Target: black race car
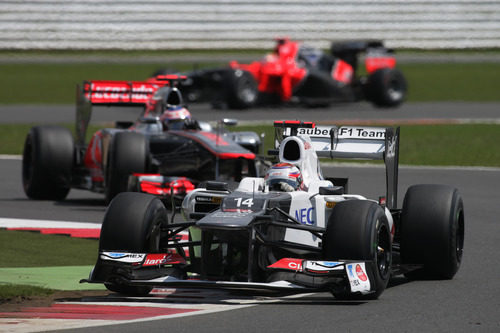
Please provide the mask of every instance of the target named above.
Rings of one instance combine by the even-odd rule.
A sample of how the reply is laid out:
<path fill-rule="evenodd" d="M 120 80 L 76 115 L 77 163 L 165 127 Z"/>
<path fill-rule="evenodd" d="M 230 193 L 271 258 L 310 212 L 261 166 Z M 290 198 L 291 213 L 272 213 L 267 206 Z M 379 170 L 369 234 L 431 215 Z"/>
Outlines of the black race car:
<path fill-rule="evenodd" d="M 32 128 L 27 136 L 24 147 L 22 176 L 24 189 L 28 197 L 34 199 L 63 200 L 72 187 L 104 193 L 108 202 L 118 193 L 129 190 L 154 194 L 164 198 L 172 196 L 181 197 L 193 189 L 201 182 L 214 179 L 221 179 L 238 182 L 242 177 L 259 175 L 258 156 L 261 138 L 254 132 L 226 132 L 222 126 L 236 121 L 227 119 L 219 121 L 215 130 L 210 124 L 195 121 L 185 107 L 180 92 L 174 85 L 182 79 L 174 75 L 153 78 L 143 82 L 119 81 L 86 81 L 78 92 L 76 123 L 76 140 L 67 128 L 56 126 L 37 126 Z M 85 139 L 93 105 L 144 106 L 144 110 L 137 122 L 117 122 L 115 128 L 105 128 L 95 132 L 88 144 Z"/>
<path fill-rule="evenodd" d="M 397 208 L 399 129 L 352 126 L 315 127 L 313 123 L 278 121 L 274 126 L 280 131 L 277 136 L 279 163 L 272 166 L 263 177 L 245 177 L 233 192 L 223 182 L 214 182 L 191 192 L 184 198 L 182 209 L 187 222 L 175 223 L 167 218 L 167 209 L 157 198 L 139 193 L 122 193 L 113 200 L 106 213 L 102 226 L 97 263 L 86 282 L 103 283 L 108 289 L 129 295 L 146 294 L 154 287 L 176 287 L 272 290 L 295 292 L 328 291 L 339 299 L 376 298 L 385 290 L 390 277 L 402 274 L 412 277 L 452 278 L 461 266 L 464 238 L 464 205 L 458 190 L 450 186 L 428 184 L 411 186 L 407 191 L 401 208 Z M 387 184 L 385 194 L 375 200 L 347 192 L 347 179 L 323 178 L 317 157 L 385 160 Z"/>

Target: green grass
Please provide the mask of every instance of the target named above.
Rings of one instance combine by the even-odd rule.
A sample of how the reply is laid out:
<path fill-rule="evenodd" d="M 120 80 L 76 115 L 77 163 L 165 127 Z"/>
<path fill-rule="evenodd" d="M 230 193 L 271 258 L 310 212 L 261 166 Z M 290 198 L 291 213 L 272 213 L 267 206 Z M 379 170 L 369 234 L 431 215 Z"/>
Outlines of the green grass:
<path fill-rule="evenodd" d="M 160 68 L 173 68 L 166 65 L 152 64 L 96 64 L 90 63 L 64 64 L 45 64 L 0 64 L 0 104 L 75 104 L 76 88 L 77 84 L 81 84 L 85 80 L 144 80 L 151 76 L 153 72 Z M 188 64 L 183 64 L 173 67 L 179 71 L 190 70 L 194 67 Z M 203 64 L 209 67 L 210 64 Z"/>
<path fill-rule="evenodd" d="M 59 235 L 44 235 L 37 232 L 0 230 L 0 252 L 2 255 L 0 259 L 0 268 L 29 267 L 72 266 L 94 265 L 96 261 L 98 250 L 98 240 L 73 238 L 67 236 Z M 17 297 L 23 297 L 42 296 L 52 294 L 54 291 L 50 289 L 27 285 L 7 284 L 0 284 L 0 305 L 3 301 Z"/>
<path fill-rule="evenodd" d="M 46 296 L 50 295 L 56 291 L 46 288 L 34 286 L 17 284 L 6 284 L 0 283 L 0 305 L 3 301 L 7 300 L 20 297 L 25 298 L 36 296 Z"/>
<path fill-rule="evenodd" d="M 400 163 L 414 165 L 445 165 L 468 166 L 485 166 L 500 167 L 500 149 L 495 148 L 500 139 L 500 125 L 488 124 L 481 125 L 475 124 L 468 125 L 438 125 L 416 126 L 401 126 L 400 159 Z"/>
<path fill-rule="evenodd" d="M 400 163 L 412 165 L 448 165 L 471 166 L 483 166 L 500 167 L 500 150 L 492 148 L 500 141 L 500 125 L 490 124 L 465 124 L 461 125 L 401 125 L 400 156 Z M 0 154 L 22 154 L 23 145 L 25 137 L 32 125 L 24 124 L 20 125 L 0 124 Z M 265 133 L 265 143 L 264 154 L 273 147 L 274 129 L 267 125 L 253 125 L 251 126 L 238 126 L 231 129 L 233 130 L 254 131 L 258 133 Z M 94 125 L 88 131 L 88 137 L 102 126 Z M 66 126 L 73 130 L 73 125 L 64 125 Z"/>
<path fill-rule="evenodd" d="M 23 64 L 0 64 L 0 104 L 73 104 L 75 100 L 75 86 L 85 80 L 96 80 L 100 79 L 119 80 L 143 80 L 147 78 L 156 70 L 160 68 L 173 68 L 183 71 L 192 70 L 194 65 L 186 63 L 172 65 L 167 63 L 163 64 L 104 63 L 62 63 L 54 64 L 50 63 L 42 64 L 25 63 Z M 399 67 L 406 77 L 409 85 L 408 102 L 435 101 L 500 101 L 498 90 L 500 83 L 500 63 L 449 63 L 445 64 L 419 63 L 417 64 L 400 64 Z M 225 66 L 223 63 L 199 64 L 199 68 Z"/>
<path fill-rule="evenodd" d="M 32 128 L 33 124 L 0 124 L 0 154 L 22 154 L 24 143 L 26 136 L 31 128 Z M 87 131 L 87 142 L 89 141 L 92 135 L 99 129 L 105 127 L 109 127 L 114 126 L 111 124 L 94 124 L 90 125 Z M 75 134 L 75 126 L 72 124 L 58 124 L 71 130 L 74 136 Z"/>
<path fill-rule="evenodd" d="M 399 66 L 408 81 L 409 87 L 408 101 L 414 102 L 433 101 L 481 101 L 485 102 L 490 101 L 500 101 L 500 94 L 498 88 L 500 85 L 500 63 L 491 63 L 487 64 L 473 63 L 454 64 L 450 63 L 444 64 L 429 64 L 403 64 Z"/>
<path fill-rule="evenodd" d="M 98 241 L 93 239 L 72 238 L 64 235 L 45 235 L 37 232 L 17 231 L 0 230 L 0 253 L 2 253 L 0 260 L 0 267 L 35 267 L 58 266 L 94 265 L 96 261 L 98 250 Z"/>

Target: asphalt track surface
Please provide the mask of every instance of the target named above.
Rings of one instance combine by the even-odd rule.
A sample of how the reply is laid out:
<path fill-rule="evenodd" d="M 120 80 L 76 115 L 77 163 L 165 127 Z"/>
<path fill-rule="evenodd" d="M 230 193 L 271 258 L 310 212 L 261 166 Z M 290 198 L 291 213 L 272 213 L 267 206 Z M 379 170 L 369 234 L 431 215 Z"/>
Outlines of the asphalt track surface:
<path fill-rule="evenodd" d="M 441 281 L 409 281 L 403 278 L 396 278 L 378 300 L 366 302 L 348 302 L 336 301 L 327 293 L 310 294 L 297 298 L 272 297 L 273 302 L 263 302 L 262 297 L 243 295 L 230 295 L 231 300 L 237 299 L 232 310 L 191 316 L 81 329 L 75 331 L 88 332 L 135 332 L 141 330 L 156 332 L 164 331 L 187 332 L 242 332 L 349 331 L 370 331 L 441 332 L 498 331 L 500 327 L 500 293 L 498 255 L 500 248 L 500 231 L 498 224 L 500 193 L 498 189 L 500 170 L 496 169 L 410 168 L 402 167 L 400 171 L 400 204 L 407 187 L 412 184 L 425 183 L 442 183 L 456 186 L 460 191 L 465 202 L 466 232 L 464 259 L 460 270 L 453 280 Z M 105 210 L 104 203 L 100 196 L 89 192 L 72 190 L 65 202 L 31 201 L 25 197 L 20 184 L 20 160 L 0 160 L 0 210 L 2 217 L 48 219 L 72 221 L 100 222 Z M 334 166 L 324 168 L 324 174 L 350 178 L 350 192 L 364 194 L 369 197 L 375 198 L 384 193 L 384 172 L 382 168 L 373 167 L 367 168 Z M 228 301 L 218 298 L 212 300 L 211 306 L 216 307 Z M 158 302 L 156 298 L 142 302 L 142 306 L 153 306 Z M 190 302 L 183 299 L 180 303 Z"/>
<path fill-rule="evenodd" d="M 354 122 L 377 121 L 386 123 L 393 122 L 399 123 L 412 122 L 432 122 L 436 123 L 445 122 L 467 122 L 500 123 L 500 103 L 488 102 L 441 102 L 407 103 L 397 108 L 377 108 L 368 103 L 358 103 L 338 104 L 325 108 L 305 108 L 295 105 L 287 107 L 263 107 L 240 111 L 222 110 L 214 110 L 207 104 L 192 104 L 189 108 L 194 118 L 205 121 L 215 121 L 225 118 L 234 118 L 244 122 L 270 123 L 274 120 L 297 119 L 305 121 L 328 122 Z M 42 106 L 24 105 L 0 105 L 0 123 L 6 124 L 25 123 L 41 124 L 62 123 L 73 123 L 75 119 L 75 105 L 46 105 Z M 141 108 L 93 107 L 92 122 L 110 122 L 118 120 L 136 120 L 141 111 Z"/>
<path fill-rule="evenodd" d="M 228 311 L 205 313 L 189 316 L 71 330 L 73 332 L 132 332 L 140 331 L 161 332 L 167 331 L 184 332 L 252 332 L 341 331 L 466 332 L 500 332 L 500 292 L 498 256 L 500 249 L 500 229 L 498 225 L 500 194 L 500 170 L 495 168 L 426 168 L 400 167 L 399 202 L 400 206 L 405 192 L 410 184 L 429 183 L 449 184 L 458 188 L 464 198 L 466 225 L 464 257 L 461 268 L 453 280 L 441 281 L 409 281 L 404 278 L 396 278 L 378 300 L 369 302 L 337 301 L 328 293 L 309 294 L 298 298 L 277 297 L 272 299 L 255 295 L 228 295 L 234 305 Z M 43 219 L 84 222 L 101 222 L 105 211 L 104 201 L 100 195 L 84 191 L 72 190 L 67 200 L 60 202 L 28 200 L 22 192 L 19 160 L 0 159 L 0 217 Z M 349 177 L 349 189 L 351 193 L 359 193 L 375 199 L 384 192 L 384 170 L 378 167 L 329 166 L 323 169 L 326 176 Z M 462 104 L 447 103 L 439 105 L 437 119 L 473 119 L 474 115 L 483 119 L 496 119 L 494 106 L 481 110 L 477 107 L 461 107 L 464 113 L 457 114 L 452 111 Z M 386 119 L 401 118 L 402 109 L 386 111 L 358 110 L 345 110 L 340 112 L 354 112 L 352 119 L 368 119 L 355 112 L 367 113 L 373 118 L 380 118 L 387 112 L 398 112 L 398 116 Z M 334 115 L 335 109 L 325 110 L 313 110 L 311 116 L 303 120 L 331 120 L 330 112 Z M 418 105 L 409 105 L 409 109 L 416 110 L 415 119 L 433 115 L 433 110 L 424 108 L 421 114 Z M 276 112 L 263 119 L 290 119 L 290 112 L 282 115 Z M 141 301 L 144 306 L 153 306 L 163 300 L 157 298 Z M 229 301 L 219 297 L 212 300 L 210 306 L 217 307 Z M 163 301 L 185 306 L 186 299 L 177 301 L 169 299 Z M 309 111 L 297 110 L 300 119 Z M 51 116 L 41 111 L 50 122 Z M 447 111 L 443 111 L 445 105 L 451 108 Z M 349 119 L 341 114 L 339 119 Z"/>

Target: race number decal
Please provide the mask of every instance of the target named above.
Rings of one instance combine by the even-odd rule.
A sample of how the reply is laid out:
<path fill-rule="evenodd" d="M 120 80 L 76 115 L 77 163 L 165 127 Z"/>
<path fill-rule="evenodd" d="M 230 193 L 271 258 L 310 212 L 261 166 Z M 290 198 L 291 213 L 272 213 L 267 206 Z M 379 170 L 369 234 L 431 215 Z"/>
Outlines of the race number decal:
<path fill-rule="evenodd" d="M 259 211 L 264 207 L 265 200 L 260 198 L 246 197 L 227 197 L 223 199 L 222 211 L 227 212 L 242 212 Z"/>
<path fill-rule="evenodd" d="M 247 208 L 249 208 L 253 206 L 254 205 L 253 198 L 246 198 L 248 199 L 240 198 L 234 198 L 234 199 L 236 202 L 236 206 L 237 208 L 241 208 L 243 206 Z"/>

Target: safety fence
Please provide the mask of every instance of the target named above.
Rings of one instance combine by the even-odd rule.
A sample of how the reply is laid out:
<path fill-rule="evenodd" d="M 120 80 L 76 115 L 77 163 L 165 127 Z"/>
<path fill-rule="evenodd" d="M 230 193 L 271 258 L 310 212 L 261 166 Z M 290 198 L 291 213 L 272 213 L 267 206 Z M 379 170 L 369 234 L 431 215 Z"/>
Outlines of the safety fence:
<path fill-rule="evenodd" d="M 389 47 L 434 49 L 445 48 L 500 48 L 500 0 L 467 0 L 317 0 L 313 1 L 297 0 L 254 0 L 250 1 L 210 0 L 86 0 L 82 1 L 66 0 L 1 0 L 0 5 L 0 49 L 167 49 L 268 48 L 273 45 L 273 38 L 285 36 L 295 39 L 306 41 L 313 46 L 327 48 L 332 40 L 363 39 L 383 39 Z"/>

